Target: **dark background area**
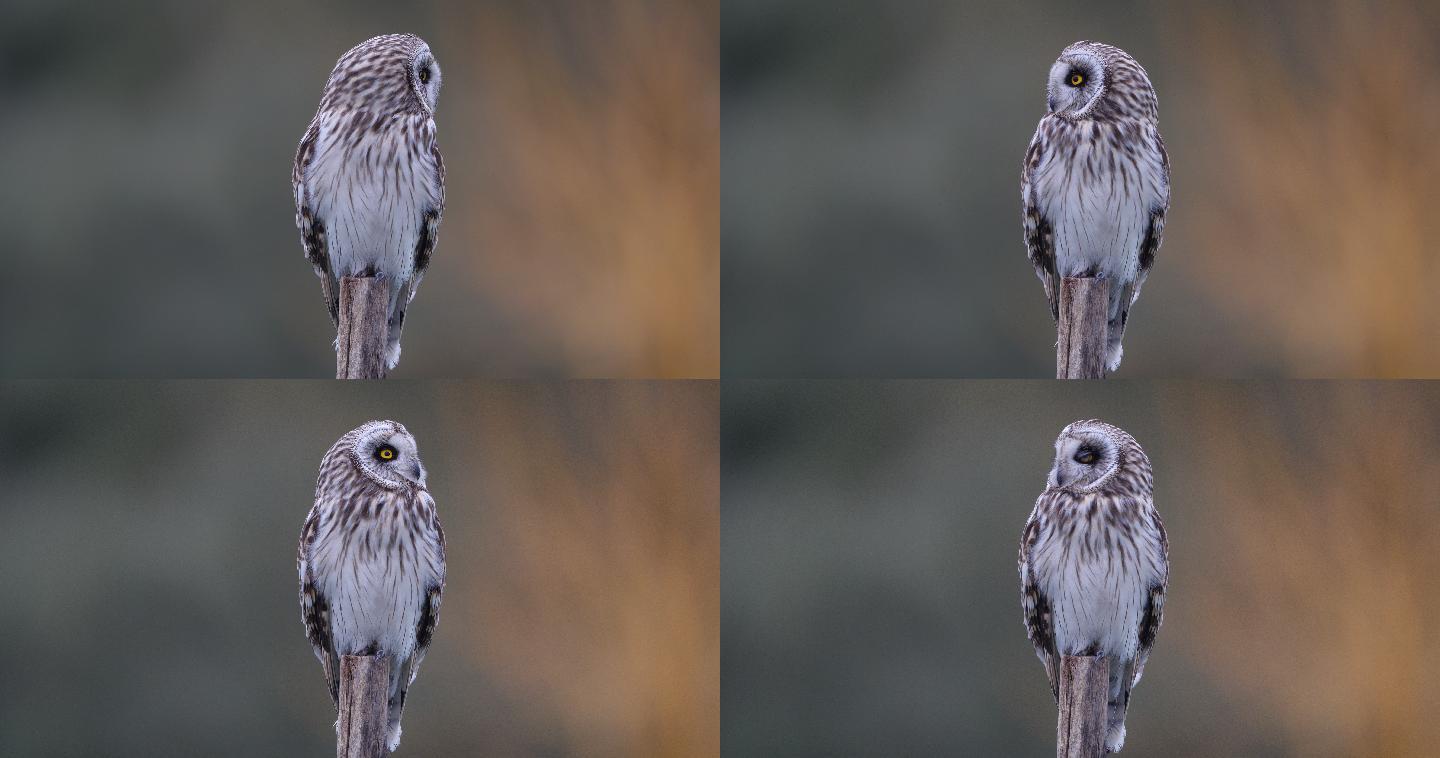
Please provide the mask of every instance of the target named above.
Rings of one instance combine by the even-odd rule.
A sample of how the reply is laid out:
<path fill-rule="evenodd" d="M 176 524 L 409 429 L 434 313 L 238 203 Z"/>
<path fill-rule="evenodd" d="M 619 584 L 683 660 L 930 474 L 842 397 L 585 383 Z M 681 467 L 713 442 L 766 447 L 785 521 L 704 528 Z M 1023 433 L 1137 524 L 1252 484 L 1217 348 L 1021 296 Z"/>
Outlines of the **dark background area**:
<path fill-rule="evenodd" d="M 321 458 L 338 436 L 372 418 L 399 419 L 416 436 L 447 537 L 448 580 L 435 642 L 408 696 L 400 756 L 716 755 L 719 751 L 718 388 L 714 382 L 505 384 L 391 382 L 380 383 L 290 382 L 101 382 L 7 383 L 0 394 L 0 457 L 6 493 L 0 510 L 0 673 L 0 756 L 333 756 L 335 712 L 300 621 L 295 554 Z"/>
<path fill-rule="evenodd" d="M 378 33 L 413 32 L 428 41 L 445 75 L 436 118 L 448 175 L 447 207 L 434 260 L 409 313 L 397 377 L 715 377 L 719 369 L 719 124 L 717 0 L 527 0 L 400 2 L 357 0 L 220 2 L 52 0 L 0 0 L 0 264 L 0 377 L 333 377 L 332 328 L 296 230 L 290 176 L 295 151 L 337 57 Z"/>
<path fill-rule="evenodd" d="M 793 382 L 727 381 L 722 397 L 722 739 L 727 755 L 1043 756 L 1053 754 L 1056 711 L 1044 672 L 1023 630 L 1016 560 L 1019 535 L 1052 463 L 1054 438 L 1067 423 L 1099 417 L 1133 433 L 1154 463 L 1156 505 L 1168 529 L 1172 569 L 1163 627 L 1130 707 L 1125 756 L 1418 756 L 1440 743 L 1431 682 L 1440 667 L 1440 430 L 1440 388 L 1429 383 L 1039 382 Z"/>
<path fill-rule="evenodd" d="M 1440 377 L 1440 258 L 1432 250 L 1440 232 L 1440 153 L 1433 136 L 1440 131 L 1440 7 L 1417 0 L 1365 3 L 1324 0 L 1181 2 L 858 0 L 725 0 L 722 13 L 724 373 L 736 377 L 1053 377 L 1054 327 L 1022 241 L 1019 187 L 1020 160 L 1045 109 L 1045 76 L 1061 50 L 1076 39 L 1100 40 L 1126 49 L 1146 67 L 1159 94 L 1160 126 L 1172 161 L 1172 205 L 1157 262 L 1132 313 L 1120 377 Z"/>

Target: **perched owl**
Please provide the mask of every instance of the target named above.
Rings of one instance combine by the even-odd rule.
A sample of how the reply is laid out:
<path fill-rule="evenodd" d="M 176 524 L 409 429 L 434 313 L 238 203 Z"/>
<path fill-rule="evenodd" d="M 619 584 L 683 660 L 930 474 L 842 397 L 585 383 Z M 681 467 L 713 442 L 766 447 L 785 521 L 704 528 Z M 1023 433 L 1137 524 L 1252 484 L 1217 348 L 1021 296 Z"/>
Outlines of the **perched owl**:
<path fill-rule="evenodd" d="M 1132 436 L 1118 428 L 1096 420 L 1070 423 L 1056 439 L 1054 466 L 1021 535 L 1019 565 L 1025 626 L 1058 699 L 1060 655 L 1107 655 L 1110 661 L 1107 752 L 1119 752 L 1125 739 L 1124 720 L 1132 687 L 1139 681 L 1160 624 L 1168 577 L 1168 545 L 1165 530 L 1152 502 L 1152 474 L 1149 460 Z"/>
<path fill-rule="evenodd" d="M 1113 372 L 1121 362 L 1123 337 L 1129 310 L 1139 294 L 1160 245 L 1169 201 L 1169 161 L 1158 127 L 1158 100 L 1147 74 L 1140 64 L 1119 48 L 1083 40 L 1067 47 L 1050 69 L 1048 83 L 1048 112 L 1040 121 L 1025 156 L 1021 179 L 1025 240 L 1030 260 L 1043 284 L 1053 317 L 1058 318 L 1061 279 L 1068 277 L 1093 277 L 1109 279 L 1107 369 Z"/>
<path fill-rule="evenodd" d="M 413 436 L 399 422 L 374 420 L 342 436 L 323 457 L 317 480 L 314 504 L 303 526 L 297 554 L 302 620 L 328 682 L 332 698 L 338 705 L 339 657 L 348 653 L 389 657 L 388 747 L 393 752 L 400 742 L 400 721 L 407 691 L 430 644 L 436 626 L 445 576 L 444 536 Z"/>
<path fill-rule="evenodd" d="M 389 290 L 389 338 L 385 359 L 390 369 L 397 365 L 406 310 L 428 266 L 435 247 L 445 199 L 445 170 L 436 141 L 436 126 L 433 119 L 441 84 L 441 71 L 426 42 L 411 34 L 372 37 L 341 56 L 326 82 L 318 110 L 300 142 L 293 167 L 292 180 L 302 245 L 319 278 L 332 321 L 338 324 L 340 278 L 372 276 L 387 282 Z"/>

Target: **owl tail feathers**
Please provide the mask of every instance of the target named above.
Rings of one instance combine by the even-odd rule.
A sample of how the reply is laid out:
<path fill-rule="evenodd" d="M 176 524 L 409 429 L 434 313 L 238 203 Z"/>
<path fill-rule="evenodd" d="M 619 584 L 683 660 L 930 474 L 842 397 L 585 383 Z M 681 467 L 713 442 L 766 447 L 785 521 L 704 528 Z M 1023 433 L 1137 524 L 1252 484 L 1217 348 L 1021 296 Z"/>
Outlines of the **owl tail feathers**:
<path fill-rule="evenodd" d="M 388 323 L 387 336 L 387 344 L 385 358 L 388 370 L 393 370 L 398 364 L 401 352 L 400 342 L 405 319 L 405 306 L 398 304 L 392 307 L 391 316 Z"/>
<path fill-rule="evenodd" d="M 387 370 L 393 370 L 398 364 L 401 350 L 398 335 L 392 335 L 389 340 L 385 355 L 385 359 L 387 366 Z"/>
<path fill-rule="evenodd" d="M 1126 732 L 1122 717 L 1121 721 L 1111 724 L 1107 733 L 1106 740 L 1106 753 L 1111 754 L 1120 752 L 1124 744 Z"/>
<path fill-rule="evenodd" d="M 1107 754 L 1118 753 L 1124 745 L 1126 734 L 1125 722 L 1130 694 L 1134 681 L 1134 662 L 1112 660 L 1110 672 L 1107 711 L 1107 726 L 1105 742 Z"/>
<path fill-rule="evenodd" d="M 1107 707 L 1107 728 L 1105 744 L 1107 753 L 1118 753 L 1124 745 L 1126 734 L 1125 721 L 1132 682 L 1131 678 L 1132 666 L 1112 663 L 1109 699 Z"/>
<path fill-rule="evenodd" d="M 408 663 L 403 663 L 397 668 L 401 669 L 392 680 L 392 693 L 388 703 L 387 747 L 390 752 L 394 752 L 398 748 L 401 738 L 401 719 L 404 707 L 406 695 L 411 678 L 409 674 L 410 668 Z"/>
<path fill-rule="evenodd" d="M 1113 292 L 1109 306 L 1109 317 L 1107 327 L 1107 340 L 1106 361 L 1107 373 L 1113 373 L 1119 368 L 1123 354 L 1122 342 L 1128 321 L 1128 313 L 1138 293 L 1134 286 L 1124 286 Z"/>
<path fill-rule="evenodd" d="M 1118 753 L 1123 747 L 1126 735 L 1126 730 L 1124 722 L 1128 706 L 1128 688 L 1118 696 L 1120 697 L 1112 697 L 1108 705 L 1107 712 L 1108 721 L 1105 744 L 1107 754 Z"/>
<path fill-rule="evenodd" d="M 387 739 L 387 748 L 389 752 L 395 752 L 400 744 L 401 732 L 401 727 L 399 721 L 397 720 L 391 724 Z M 1122 742 L 1123 740 L 1123 726 L 1122 728 Z"/>
<path fill-rule="evenodd" d="M 1128 315 L 1128 305 L 1119 310 L 1115 316 L 1109 319 L 1107 327 L 1107 335 L 1106 364 L 1107 374 L 1115 372 L 1121 363 L 1123 352 L 1122 342 Z"/>

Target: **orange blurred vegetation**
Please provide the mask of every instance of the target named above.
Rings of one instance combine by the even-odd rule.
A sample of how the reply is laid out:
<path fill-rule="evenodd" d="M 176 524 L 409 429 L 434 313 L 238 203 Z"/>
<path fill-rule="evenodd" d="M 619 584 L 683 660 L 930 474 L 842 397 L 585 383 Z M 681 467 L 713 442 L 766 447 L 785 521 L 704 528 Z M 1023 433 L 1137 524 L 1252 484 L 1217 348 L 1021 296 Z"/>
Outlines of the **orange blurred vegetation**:
<path fill-rule="evenodd" d="M 1185 115 L 1200 148 L 1190 166 L 1177 165 L 1176 207 L 1189 207 L 1173 224 L 1177 235 L 1190 235 L 1195 254 L 1175 263 L 1192 268 L 1192 280 L 1206 288 L 1207 294 L 1242 314 L 1280 348 L 1283 365 L 1310 376 L 1420 377 L 1440 375 L 1440 259 L 1434 248 L 1439 237 L 1440 167 L 1440 88 L 1434 83 L 1440 55 L 1433 33 L 1440 21 L 1434 4 L 1290 0 L 1249 6 L 1206 4 L 1184 15 L 1182 35 L 1195 35 L 1186 53 L 1198 51 L 1199 60 L 1178 61 L 1179 85 L 1201 89 L 1199 112 Z M 1192 175 L 1204 186 L 1188 189 L 1183 182 Z"/>
<path fill-rule="evenodd" d="M 1434 580 L 1440 573 L 1440 529 L 1434 517 L 1440 498 L 1440 444 L 1434 431 L 1435 404 L 1416 408 L 1416 394 L 1391 385 L 1332 385 L 1297 402 L 1283 394 L 1248 393 L 1243 401 L 1207 404 L 1199 437 L 1210 441 L 1203 452 L 1213 489 L 1205 494 L 1222 528 L 1188 550 L 1210 557 L 1212 569 L 1196 587 L 1196 629 L 1178 625 L 1174 633 L 1190 637 L 1186 646 L 1204 659 L 1201 667 L 1270 713 L 1299 755 L 1410 756 L 1425 754 L 1440 744 L 1440 722 L 1434 718 L 1433 676 L 1440 670 L 1440 599 Z M 1243 444 L 1235 444 L 1236 429 L 1245 429 Z"/>
<path fill-rule="evenodd" d="M 477 616 L 451 624 L 448 631 L 471 636 L 458 643 L 477 665 L 547 713 L 547 721 L 563 725 L 562 741 L 577 755 L 703 756 L 719 754 L 719 662 L 720 558 L 718 386 L 714 383 L 622 383 L 515 386 L 486 396 L 481 413 L 489 438 L 507 440 L 484 451 L 484 470 L 468 472 L 464 490 L 482 494 L 486 507 L 483 582 L 451 580 L 451 591 L 469 594 L 451 607 L 474 609 Z"/>
<path fill-rule="evenodd" d="M 488 4 L 475 9 L 470 75 L 486 98 L 478 138 L 505 151 L 487 155 L 481 185 L 467 190 L 475 205 L 448 217 L 458 220 L 477 254 L 467 257 L 467 275 L 485 294 L 559 347 L 569 376 L 716 377 L 719 371 L 719 12 L 717 0 L 681 3 L 640 0 L 589 0 L 560 6 Z"/>

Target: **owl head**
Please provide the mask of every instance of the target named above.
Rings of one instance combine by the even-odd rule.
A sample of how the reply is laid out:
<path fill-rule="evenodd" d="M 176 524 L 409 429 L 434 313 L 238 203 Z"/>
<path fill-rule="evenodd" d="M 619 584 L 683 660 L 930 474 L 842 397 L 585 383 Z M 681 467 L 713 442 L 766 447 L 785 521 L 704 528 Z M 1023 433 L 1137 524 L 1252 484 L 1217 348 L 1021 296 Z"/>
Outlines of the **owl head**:
<path fill-rule="evenodd" d="M 441 86 L 442 75 L 437 61 L 424 41 L 412 35 L 403 35 L 412 39 L 414 46 L 410 53 L 406 66 L 411 90 L 419 101 L 425 106 L 425 110 L 433 115 L 436 109 Z"/>
<path fill-rule="evenodd" d="M 1065 48 L 1050 69 L 1047 87 L 1047 100 L 1050 113 L 1064 118 L 1081 119 L 1158 118 L 1157 100 L 1148 75 L 1136 60 L 1119 48 L 1097 42 L 1079 41 Z"/>
<path fill-rule="evenodd" d="M 1047 489 L 1069 489 L 1079 491 L 1090 491 L 1102 486 L 1119 470 L 1138 461 L 1133 459 L 1144 456 L 1134 438 L 1119 428 L 1098 420 L 1075 421 L 1063 429 L 1055 442 L 1055 459 L 1047 481 Z"/>
<path fill-rule="evenodd" d="M 345 452 L 353 463 L 366 478 L 388 489 L 394 489 L 412 486 L 422 488 L 426 487 L 426 470 L 419 457 L 415 439 L 401 423 L 384 420 L 368 422 L 345 436 Z"/>
<path fill-rule="evenodd" d="M 433 115 L 437 106 L 441 83 L 440 68 L 427 43 L 417 36 L 410 34 L 391 34 L 374 37 L 355 46 L 340 57 L 326 84 L 320 109 L 346 108 L 376 113 L 422 112 Z"/>

